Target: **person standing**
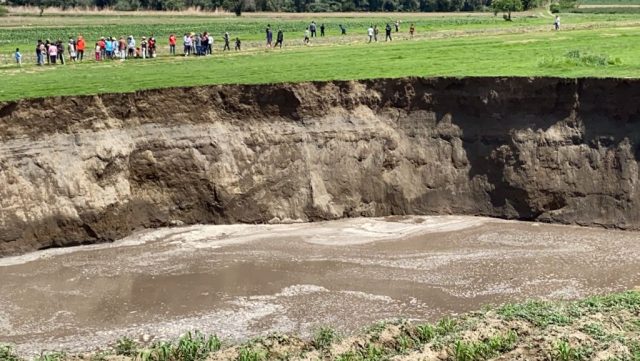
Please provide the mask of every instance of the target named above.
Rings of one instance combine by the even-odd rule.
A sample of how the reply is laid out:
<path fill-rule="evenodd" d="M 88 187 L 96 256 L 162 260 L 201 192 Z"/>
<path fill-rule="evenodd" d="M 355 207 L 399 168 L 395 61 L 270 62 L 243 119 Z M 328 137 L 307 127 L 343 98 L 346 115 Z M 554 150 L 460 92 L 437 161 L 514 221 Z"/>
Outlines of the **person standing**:
<path fill-rule="evenodd" d="M 283 42 L 283 31 L 280 29 L 279 29 L 277 34 L 277 38 L 275 46 L 278 47 L 282 48 Z"/>
<path fill-rule="evenodd" d="M 377 42 L 377 38 L 379 33 L 379 30 L 377 26 L 378 25 L 374 25 L 373 30 L 373 37 L 375 42 Z"/>
<path fill-rule="evenodd" d="M 373 26 L 370 26 L 368 29 L 368 36 L 369 40 L 368 43 L 371 43 L 373 39 L 374 34 L 374 30 Z"/>
<path fill-rule="evenodd" d="M 396 20 L 395 23 L 395 32 L 399 32 L 400 23 L 399 20 Z"/>
<path fill-rule="evenodd" d="M 190 35 L 187 33 L 185 33 L 184 38 L 183 36 L 184 56 L 188 56 L 191 52 L 191 48 L 192 42 Z"/>
<path fill-rule="evenodd" d="M 224 44 L 223 51 L 229 50 L 230 52 L 230 40 L 229 33 L 227 32 L 225 32 L 223 36 Z"/>
<path fill-rule="evenodd" d="M 345 27 L 341 24 L 339 24 L 339 27 L 341 31 L 341 35 L 346 35 L 346 27 Z"/>
<path fill-rule="evenodd" d="M 147 38 L 143 36 L 140 45 L 141 51 L 141 55 L 142 59 L 146 59 L 148 56 L 148 44 L 146 39 Z"/>
<path fill-rule="evenodd" d="M 176 38 L 174 34 L 171 34 L 169 37 L 169 45 L 170 55 L 174 55 L 175 57 Z"/>
<path fill-rule="evenodd" d="M 323 37 L 325 36 L 325 26 L 323 22 L 320 27 L 320 36 Z"/>
<path fill-rule="evenodd" d="M 309 27 L 310 33 L 311 33 L 311 37 L 316 37 L 317 33 L 317 30 L 315 21 L 312 21 Z"/>
<path fill-rule="evenodd" d="M 103 37 L 99 40 L 100 52 L 100 58 L 101 60 L 105 60 L 106 56 L 106 45 L 105 38 Z"/>
<path fill-rule="evenodd" d="M 197 57 L 198 56 L 202 55 L 202 41 L 200 33 L 196 34 L 194 40 L 196 52 Z"/>
<path fill-rule="evenodd" d="M 156 40 L 153 34 L 152 34 L 149 39 L 148 43 L 149 53 L 149 57 L 151 58 L 155 58 L 156 56 Z"/>
<path fill-rule="evenodd" d="M 49 59 L 49 63 L 53 65 L 57 64 L 56 63 L 57 57 L 57 46 L 54 44 L 49 44 L 48 51 Z"/>
<path fill-rule="evenodd" d="M 36 51 L 36 56 L 37 64 L 38 66 L 42 66 L 44 63 L 44 45 L 42 41 L 43 40 L 38 40 L 35 51 Z"/>
<path fill-rule="evenodd" d="M 108 37 L 107 37 L 104 42 L 105 52 L 105 58 L 108 59 L 112 59 L 113 57 L 113 53 L 114 49 L 113 48 L 113 44 L 110 38 Z"/>
<path fill-rule="evenodd" d="M 70 61 L 75 62 L 76 60 L 77 54 L 75 48 L 75 43 L 73 39 L 71 37 L 68 42 L 68 49 L 70 60 Z"/>
<path fill-rule="evenodd" d="M 85 41 L 83 37 L 82 36 L 78 36 L 76 43 L 77 57 L 79 61 L 82 61 L 83 59 L 85 48 Z"/>
<path fill-rule="evenodd" d="M 123 36 L 122 36 L 119 38 L 118 47 L 120 54 L 120 58 L 123 62 L 126 58 L 127 54 L 127 46 L 126 41 L 125 41 Z"/>
<path fill-rule="evenodd" d="M 310 37 L 309 39 L 310 32 L 308 28 L 306 30 L 305 28 L 304 37 L 304 44 L 306 45 L 310 43 Z"/>
<path fill-rule="evenodd" d="M 409 30 L 410 34 L 410 38 L 413 39 L 415 31 L 415 25 L 412 23 Z"/>
<path fill-rule="evenodd" d="M 202 36 L 202 42 L 201 47 L 202 45 L 202 51 L 203 55 L 209 55 L 209 36 L 207 32 L 204 32 Z"/>
<path fill-rule="evenodd" d="M 130 35 L 127 40 L 127 47 L 128 57 L 131 58 L 135 57 L 136 55 L 136 42 L 133 36 L 131 35 Z"/>
<path fill-rule="evenodd" d="M 241 49 L 241 42 L 239 38 L 237 37 L 235 41 L 235 49 L 236 51 L 240 51 Z"/>
<path fill-rule="evenodd" d="M 555 17 L 554 23 L 554 27 L 556 31 L 558 31 L 560 27 L 560 18 L 557 14 Z"/>
<path fill-rule="evenodd" d="M 49 54 L 49 49 L 51 45 L 50 41 L 51 40 L 47 39 L 44 44 L 45 52 L 44 52 L 47 64 L 49 65 L 51 64 L 51 60 Z"/>
<path fill-rule="evenodd" d="M 386 34 L 385 41 L 390 41 L 392 40 L 391 33 L 392 28 L 391 27 L 389 23 L 387 23 L 385 28 Z"/>
<path fill-rule="evenodd" d="M 100 61 L 101 59 L 101 50 L 99 42 L 96 42 L 95 51 L 95 59 L 96 61 Z"/>
<path fill-rule="evenodd" d="M 57 49 L 58 59 L 63 66 L 65 64 L 64 53 L 64 46 L 61 40 L 58 40 L 55 45 Z"/>
<path fill-rule="evenodd" d="M 16 50 L 14 54 L 14 57 L 16 61 L 18 67 L 21 67 L 22 63 L 22 54 L 20 52 L 19 48 L 16 48 Z"/>

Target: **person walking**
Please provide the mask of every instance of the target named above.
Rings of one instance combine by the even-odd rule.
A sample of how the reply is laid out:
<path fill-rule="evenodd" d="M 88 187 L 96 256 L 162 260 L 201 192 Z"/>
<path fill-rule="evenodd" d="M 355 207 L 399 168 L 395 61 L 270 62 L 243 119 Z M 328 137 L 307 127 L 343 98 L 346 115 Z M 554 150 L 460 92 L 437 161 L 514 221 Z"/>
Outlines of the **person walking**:
<path fill-rule="evenodd" d="M 323 22 L 320 27 L 320 36 L 323 37 L 325 36 L 325 26 Z"/>
<path fill-rule="evenodd" d="M 309 39 L 310 32 L 308 28 L 306 28 L 304 34 L 304 41 L 303 41 L 305 45 L 308 45 L 310 42 L 310 37 Z"/>
<path fill-rule="evenodd" d="M 266 30 L 265 28 L 266 44 L 267 47 L 271 47 L 270 35 L 271 33 L 271 28 L 270 24 L 268 24 Z"/>
<path fill-rule="evenodd" d="M 228 49 L 230 52 L 230 36 L 228 32 L 225 32 L 223 36 L 224 44 L 223 51 L 227 51 Z"/>
<path fill-rule="evenodd" d="M 374 30 L 373 26 L 370 26 L 368 29 L 368 36 L 369 40 L 368 43 L 371 43 L 373 39 L 374 34 Z"/>
<path fill-rule="evenodd" d="M 395 23 L 395 32 L 399 32 L 400 23 L 399 20 L 396 20 Z"/>
<path fill-rule="evenodd" d="M 387 23 L 385 28 L 386 34 L 385 41 L 392 41 L 391 32 L 392 29 L 389 23 Z"/>
<path fill-rule="evenodd" d="M 279 28 L 277 35 L 276 43 L 275 46 L 281 48 L 282 48 L 283 42 L 283 31 L 280 29 Z"/>
<path fill-rule="evenodd" d="M 14 57 L 18 67 L 21 67 L 22 63 L 22 54 L 20 52 L 19 48 L 16 48 L 16 50 L 14 54 Z"/>
<path fill-rule="evenodd" d="M 560 18 L 557 14 L 555 17 L 554 23 L 554 27 L 556 31 L 558 31 L 560 27 Z"/>
<path fill-rule="evenodd" d="M 375 42 L 377 42 L 378 34 L 379 34 L 379 30 L 377 25 L 374 25 L 373 30 L 373 38 Z"/>
<path fill-rule="evenodd" d="M 272 47 L 273 35 L 271 28 L 270 27 L 267 31 L 267 47 L 270 48 Z"/>
<path fill-rule="evenodd" d="M 410 38 L 413 39 L 415 31 L 415 25 L 412 23 L 409 30 L 410 34 Z"/>
<path fill-rule="evenodd" d="M 85 46 L 85 42 L 84 38 L 80 35 L 81 36 L 78 36 L 76 43 L 77 59 L 80 61 L 82 61 L 84 56 Z"/>
<path fill-rule="evenodd" d="M 235 49 L 236 51 L 240 51 L 241 49 L 241 42 L 239 38 L 237 37 L 235 41 Z"/>
<path fill-rule="evenodd" d="M 169 45 L 170 55 L 176 55 L 175 46 L 176 48 L 176 38 L 174 34 L 171 34 L 169 37 Z"/>

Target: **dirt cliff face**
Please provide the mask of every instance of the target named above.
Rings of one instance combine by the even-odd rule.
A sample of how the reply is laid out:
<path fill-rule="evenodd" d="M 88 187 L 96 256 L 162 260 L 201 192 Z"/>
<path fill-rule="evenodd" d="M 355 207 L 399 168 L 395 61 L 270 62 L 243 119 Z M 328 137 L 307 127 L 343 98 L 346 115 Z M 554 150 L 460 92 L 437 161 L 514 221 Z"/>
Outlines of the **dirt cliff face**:
<path fill-rule="evenodd" d="M 61 97 L 0 103 L 0 256 L 43 248 L 106 241 L 127 235 L 135 228 L 197 223 L 261 222 L 295 220 L 309 221 L 356 216 L 376 216 L 396 214 L 468 214 L 635 229 L 640 229 L 640 200 L 638 162 L 640 155 L 640 80 L 523 78 L 410 79 L 244 86 L 214 86 L 80 97 Z"/>

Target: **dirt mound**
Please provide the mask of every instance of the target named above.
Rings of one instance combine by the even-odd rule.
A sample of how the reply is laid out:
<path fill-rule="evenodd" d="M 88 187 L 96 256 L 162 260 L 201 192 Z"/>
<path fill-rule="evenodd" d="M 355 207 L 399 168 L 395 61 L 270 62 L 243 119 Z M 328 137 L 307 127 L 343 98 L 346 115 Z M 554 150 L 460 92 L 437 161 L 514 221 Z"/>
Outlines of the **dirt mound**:
<path fill-rule="evenodd" d="M 136 228 L 198 223 L 309 221 L 347 217 L 416 214 L 466 214 L 635 229 L 640 229 L 640 202 L 637 159 L 640 155 L 640 81 L 616 79 L 489 78 L 381 80 L 247 86 L 218 86 L 143 91 L 138 93 L 39 99 L 0 103 L 0 221 L 0 256 L 50 247 L 109 241 L 126 235 Z"/>

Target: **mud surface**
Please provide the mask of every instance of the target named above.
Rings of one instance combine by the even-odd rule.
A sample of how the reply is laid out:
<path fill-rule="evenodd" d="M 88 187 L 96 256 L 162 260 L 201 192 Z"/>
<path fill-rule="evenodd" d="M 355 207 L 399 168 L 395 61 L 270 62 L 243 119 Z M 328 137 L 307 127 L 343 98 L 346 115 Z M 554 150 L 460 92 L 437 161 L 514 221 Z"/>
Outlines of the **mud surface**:
<path fill-rule="evenodd" d="M 640 284 L 640 233 L 457 216 L 428 217 L 408 216 L 369 219 L 363 218 L 303 224 L 195 226 L 159 229 L 136 234 L 115 243 L 49 250 L 0 259 L 0 342 L 16 343 L 20 352 L 30 354 L 45 349 L 76 351 L 94 350 L 111 344 L 123 335 L 150 342 L 162 338 L 172 338 L 190 329 L 214 332 L 229 340 L 239 340 L 276 331 L 307 335 L 320 325 L 330 325 L 344 332 L 352 332 L 381 319 L 407 318 L 433 320 L 443 315 L 478 309 L 481 305 L 529 298 L 570 299 L 602 292 L 630 289 Z"/>
<path fill-rule="evenodd" d="M 486 78 L 406 78 L 245 86 L 231 85 L 141 91 L 137 93 L 39 99 L 0 103 L 0 256 L 21 254 L 37 249 L 113 241 L 140 229 L 185 224 L 265 223 L 286 220 L 316 221 L 365 216 L 459 214 L 640 230 L 640 80 L 628 79 Z"/>

